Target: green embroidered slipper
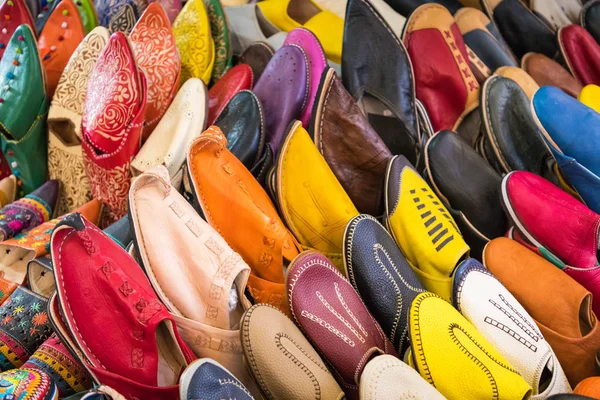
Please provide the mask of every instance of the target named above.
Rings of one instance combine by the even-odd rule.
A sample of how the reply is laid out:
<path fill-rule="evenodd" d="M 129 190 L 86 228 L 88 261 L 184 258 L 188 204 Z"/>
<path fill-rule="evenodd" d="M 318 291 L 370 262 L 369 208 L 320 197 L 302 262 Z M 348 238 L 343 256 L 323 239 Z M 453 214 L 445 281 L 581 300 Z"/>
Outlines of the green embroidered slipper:
<path fill-rule="evenodd" d="M 220 0 L 204 0 L 210 23 L 211 34 L 215 45 L 215 59 L 211 79 L 211 84 L 213 84 L 225 74 L 232 65 L 232 52 L 230 32 L 227 19 Z"/>

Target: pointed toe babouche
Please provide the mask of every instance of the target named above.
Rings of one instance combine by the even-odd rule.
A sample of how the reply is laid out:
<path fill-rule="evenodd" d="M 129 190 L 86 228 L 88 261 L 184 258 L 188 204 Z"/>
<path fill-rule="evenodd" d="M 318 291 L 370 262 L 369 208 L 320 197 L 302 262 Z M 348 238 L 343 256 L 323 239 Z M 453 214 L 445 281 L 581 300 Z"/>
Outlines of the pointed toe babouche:
<path fill-rule="evenodd" d="M 99 24 L 107 28 L 111 33 L 122 32 L 127 35 L 130 33 L 139 17 L 142 15 L 147 5 L 147 0 L 98 0 L 93 3 L 97 13 Z"/>
<path fill-rule="evenodd" d="M 93 197 L 106 204 L 106 223 L 114 222 L 127 213 L 127 195 L 130 185 L 130 162 L 139 151 L 146 105 L 146 81 L 144 75 L 136 65 L 132 50 L 125 35 L 118 31 L 111 36 L 105 48 L 101 51 L 88 82 L 82 120 L 82 136 L 83 158 Z"/>
<path fill-rule="evenodd" d="M 19 26 L 24 24 L 30 27 L 35 37 L 35 24 L 24 0 L 4 0 L 0 5 L 0 13 L 5 17 L 0 19 L 0 59 L 2 58 L 12 36 L 15 31 Z M 37 17 L 36 13 L 33 17 Z"/>
<path fill-rule="evenodd" d="M 103 27 L 97 27 L 84 38 L 75 51 L 65 68 L 59 81 L 48 112 L 48 166 L 50 179 L 58 179 L 61 183 L 61 191 L 58 210 L 58 215 L 65 214 L 84 204 L 92 198 L 89 182 L 85 172 L 81 145 L 82 139 L 81 123 L 88 82 L 99 55 L 109 40 L 109 31 Z"/>
<path fill-rule="evenodd" d="M 17 195 L 20 197 L 31 192 L 43 184 L 47 177 L 47 157 L 46 116 L 48 109 L 48 101 L 45 88 L 45 75 L 38 51 L 35 36 L 28 25 L 21 25 L 15 31 L 8 44 L 0 64 L 0 76 L 5 77 L 4 85 L 0 90 L 0 130 L 1 149 L 9 164 L 13 174 L 18 178 L 17 182 L 19 189 Z"/>
<path fill-rule="evenodd" d="M 578 79 L 583 85 L 592 84 L 600 85 L 600 46 L 588 31 L 582 27 L 577 25 L 568 25 L 560 29 L 558 33 L 558 37 L 562 56 L 565 61 L 568 68 L 574 77 Z"/>
<path fill-rule="evenodd" d="M 600 113 L 600 86 L 592 84 L 585 86 L 581 91 L 578 96 L 578 100 L 595 111 Z"/>
<path fill-rule="evenodd" d="M 86 35 L 91 32 L 94 28 L 98 26 L 98 20 L 95 9 L 94 4 L 92 0 L 80 0 L 75 3 L 84 28 L 84 31 Z"/>

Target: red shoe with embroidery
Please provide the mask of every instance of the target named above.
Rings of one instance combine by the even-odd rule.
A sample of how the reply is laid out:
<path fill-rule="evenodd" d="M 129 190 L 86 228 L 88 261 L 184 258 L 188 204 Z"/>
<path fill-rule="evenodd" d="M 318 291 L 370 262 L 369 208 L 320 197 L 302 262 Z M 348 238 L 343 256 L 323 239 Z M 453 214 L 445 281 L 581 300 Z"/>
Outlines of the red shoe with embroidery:
<path fill-rule="evenodd" d="M 0 15 L 4 16 L 0 18 L 0 59 L 1 59 L 12 36 L 15 31 L 20 25 L 25 24 L 29 26 L 32 32 L 36 32 L 35 25 L 27 6 L 23 0 L 4 0 L 0 6 Z"/>
<path fill-rule="evenodd" d="M 144 272 L 131 256 L 106 234 L 75 212 L 59 223 L 52 234 L 51 249 L 57 292 L 49 307 L 53 323 L 62 342 L 74 353 L 97 383 L 112 387 L 128 399 L 151 400 L 178 399 L 180 373 L 196 358 L 180 336 L 172 316 L 157 297 Z"/>
<path fill-rule="evenodd" d="M 207 127 L 213 125 L 225 107 L 233 97 L 236 94 L 242 90 L 250 90 L 253 86 L 253 73 L 251 67 L 246 64 L 239 64 L 231 69 L 212 86 L 208 93 L 209 99 L 209 106 Z"/>

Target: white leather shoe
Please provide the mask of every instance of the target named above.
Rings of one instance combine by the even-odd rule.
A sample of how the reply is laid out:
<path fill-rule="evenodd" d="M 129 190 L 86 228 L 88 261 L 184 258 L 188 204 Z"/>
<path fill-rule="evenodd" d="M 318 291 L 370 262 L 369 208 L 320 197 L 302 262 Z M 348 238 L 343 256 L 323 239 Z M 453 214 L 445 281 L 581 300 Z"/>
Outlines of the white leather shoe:
<path fill-rule="evenodd" d="M 455 273 L 453 292 L 454 305 L 506 359 L 533 389 L 532 399 L 544 399 L 554 394 L 571 392 L 571 388 L 555 354 L 538 329 L 534 320 L 505 287 L 480 263 L 473 259 L 468 259 L 459 265 Z"/>
<path fill-rule="evenodd" d="M 579 18 L 582 8 L 582 2 L 579 0 L 529 0 L 530 9 L 535 13 L 542 16 L 556 30 L 563 26 L 573 24 L 579 24 Z"/>

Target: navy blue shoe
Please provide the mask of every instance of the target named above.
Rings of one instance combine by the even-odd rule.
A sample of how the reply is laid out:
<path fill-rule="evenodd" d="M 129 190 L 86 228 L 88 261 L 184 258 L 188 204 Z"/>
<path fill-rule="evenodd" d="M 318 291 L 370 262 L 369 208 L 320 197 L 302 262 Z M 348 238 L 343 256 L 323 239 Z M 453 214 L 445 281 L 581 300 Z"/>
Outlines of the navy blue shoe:
<path fill-rule="evenodd" d="M 200 399 L 210 400 L 212 399 L 217 400 L 227 398 L 241 400 L 250 400 L 254 398 L 241 382 L 219 363 L 209 358 L 204 358 L 195 361 L 189 365 L 182 375 L 180 381 L 180 400 L 187 400 Z"/>

